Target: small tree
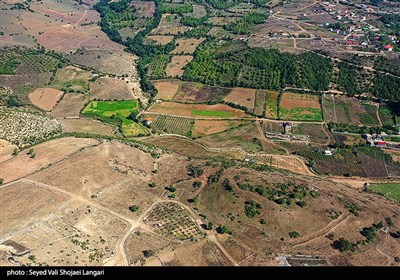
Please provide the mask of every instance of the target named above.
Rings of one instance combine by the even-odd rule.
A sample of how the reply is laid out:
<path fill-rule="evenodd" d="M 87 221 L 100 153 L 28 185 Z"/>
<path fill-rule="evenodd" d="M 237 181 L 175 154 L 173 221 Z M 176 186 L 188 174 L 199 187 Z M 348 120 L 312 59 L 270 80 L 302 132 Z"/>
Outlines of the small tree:
<path fill-rule="evenodd" d="M 13 151 L 12 156 L 17 156 L 19 153 L 18 149 L 16 147 Z"/>
<path fill-rule="evenodd" d="M 129 210 L 133 212 L 135 212 L 139 210 L 139 206 L 137 205 L 133 205 L 129 207 Z"/>
<path fill-rule="evenodd" d="M 157 186 L 158 185 L 154 182 L 150 182 L 152 183 L 149 183 L 149 187 L 152 187 L 153 188 Z"/>
<path fill-rule="evenodd" d="M 199 181 L 195 181 L 194 183 L 193 181 L 193 187 L 198 188 L 203 184 Z"/>
<path fill-rule="evenodd" d="M 147 258 L 151 257 L 151 256 L 155 255 L 154 251 L 152 250 L 146 250 L 144 251 L 143 252 L 144 256 Z"/>
<path fill-rule="evenodd" d="M 0 184 L 1 186 L 4 182 L 4 179 L 2 178 L 0 178 Z"/>
<path fill-rule="evenodd" d="M 300 236 L 300 234 L 296 231 L 293 231 L 289 232 L 290 239 L 291 238 L 296 238 Z"/>
<path fill-rule="evenodd" d="M 213 223 L 212 222 L 208 222 L 207 228 L 208 230 L 212 230 L 213 228 Z"/>
<path fill-rule="evenodd" d="M 168 187 L 167 186 L 167 190 L 171 192 L 175 192 L 176 191 L 176 187 L 172 185 Z"/>

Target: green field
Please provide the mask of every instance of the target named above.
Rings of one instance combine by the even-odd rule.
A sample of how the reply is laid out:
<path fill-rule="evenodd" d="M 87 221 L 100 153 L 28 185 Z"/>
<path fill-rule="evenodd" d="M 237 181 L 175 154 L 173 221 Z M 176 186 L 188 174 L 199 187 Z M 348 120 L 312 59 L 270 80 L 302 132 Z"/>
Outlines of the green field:
<path fill-rule="evenodd" d="M 400 183 L 378 183 L 376 184 L 370 184 L 368 188 L 370 191 L 381 194 L 387 197 L 393 198 L 400 201 Z"/>
<path fill-rule="evenodd" d="M 284 120 L 288 120 L 309 121 L 322 121 L 322 116 L 321 109 L 313 108 L 300 108 L 286 109 L 281 107 L 279 113 L 280 119 Z"/>
<path fill-rule="evenodd" d="M 131 137 L 149 135 L 149 131 L 143 126 L 139 124 L 128 118 L 132 113 L 138 110 L 138 104 L 137 100 L 129 100 L 125 101 L 92 101 L 86 106 L 82 112 L 85 115 L 97 118 L 103 121 L 110 122 L 118 123 L 120 125 L 122 133 L 125 137 Z"/>
<path fill-rule="evenodd" d="M 217 117 L 231 117 L 231 113 L 229 112 L 222 111 L 218 111 L 200 110 L 192 110 L 192 115 L 195 116 L 200 116 Z"/>
<path fill-rule="evenodd" d="M 130 137 L 145 136 L 150 134 L 148 130 L 143 126 L 137 123 L 130 119 L 124 119 L 124 120 L 121 126 L 122 132 L 125 137 Z"/>
<path fill-rule="evenodd" d="M 109 118 L 119 117 L 124 118 L 128 117 L 131 113 L 138 110 L 138 102 L 135 100 L 129 100 L 127 101 L 92 101 L 86 106 L 82 112 L 83 114 Z"/>

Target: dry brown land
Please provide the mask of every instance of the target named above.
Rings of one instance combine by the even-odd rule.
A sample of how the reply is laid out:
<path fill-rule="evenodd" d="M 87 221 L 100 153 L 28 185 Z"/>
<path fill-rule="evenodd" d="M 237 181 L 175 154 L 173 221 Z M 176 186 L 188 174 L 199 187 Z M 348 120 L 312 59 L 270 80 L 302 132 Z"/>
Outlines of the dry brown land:
<path fill-rule="evenodd" d="M 100 20 L 99 15 L 96 11 L 92 10 L 85 11 L 61 12 L 53 9 L 60 9 L 56 5 L 51 9 L 44 8 L 44 5 L 35 4 L 30 6 L 37 13 L 31 13 L 27 11 L 22 13 L 20 19 L 20 24 L 27 30 L 26 33 L 35 38 L 39 44 L 43 45 L 47 49 L 68 53 L 82 47 L 89 49 L 122 50 L 122 46 L 111 41 L 96 23 Z M 80 25 L 81 21 L 82 23 L 91 22 L 95 23 L 84 26 Z M 48 17 L 44 15 L 49 15 Z"/>
<path fill-rule="evenodd" d="M 285 92 L 282 98 L 280 105 L 281 106 L 288 109 L 299 108 L 314 108 L 319 109 L 320 107 L 319 101 L 317 96 L 304 94 L 298 94 L 287 92 Z"/>
<path fill-rule="evenodd" d="M 228 121 L 222 120 L 224 121 L 212 120 L 196 120 L 195 123 L 192 134 L 193 137 L 199 137 L 213 134 L 218 133 L 224 131 L 228 129 L 244 123 L 245 122 L 239 121 Z"/>
<path fill-rule="evenodd" d="M 59 121 L 62 125 L 65 132 L 74 132 L 81 133 L 98 134 L 103 135 L 112 136 L 115 129 L 116 128 L 109 125 L 105 124 L 99 121 L 91 119 L 59 119 Z"/>
<path fill-rule="evenodd" d="M 200 45 L 205 39 L 206 38 L 196 39 L 191 38 L 189 39 L 177 39 L 176 41 L 176 45 L 175 49 L 170 53 L 175 54 L 182 54 L 180 53 L 187 54 L 193 54 L 195 51 L 198 45 Z"/>
<path fill-rule="evenodd" d="M 1 139 L 0 140 L 0 163 L 7 160 L 11 158 L 12 156 L 13 151 L 17 148 L 17 146 L 5 140 Z"/>
<path fill-rule="evenodd" d="M 37 106 L 46 111 L 51 111 L 63 95 L 63 92 L 56 89 L 50 88 L 39 88 L 34 91 L 28 95 L 32 103 Z"/>
<path fill-rule="evenodd" d="M 58 103 L 52 111 L 51 114 L 56 117 L 58 118 L 71 117 L 78 117 L 80 113 L 80 112 L 84 105 L 88 100 L 88 96 L 84 94 L 70 93 L 64 95 L 62 100 Z"/>
<path fill-rule="evenodd" d="M 256 90 L 255 89 L 245 88 L 234 88 L 229 95 L 227 95 L 224 99 L 224 101 L 233 103 L 238 104 L 247 108 L 251 111 L 254 109 L 254 105 L 255 99 Z"/>
<path fill-rule="evenodd" d="M 160 81 L 154 82 L 154 85 L 158 91 L 158 94 L 156 95 L 156 99 L 169 100 L 173 99 L 179 88 L 180 84 L 180 82 L 178 81 L 171 80 L 169 81 Z"/>
<path fill-rule="evenodd" d="M 150 35 L 152 36 L 147 36 L 146 38 L 153 41 L 157 44 L 165 45 L 172 41 L 174 38 L 174 36 L 168 35 L 165 36 L 161 35 Z"/>
<path fill-rule="evenodd" d="M 167 65 L 166 72 L 167 76 L 172 77 L 176 77 L 176 76 L 180 77 L 183 76 L 184 72 L 184 67 L 193 60 L 193 56 L 185 55 L 179 56 L 177 55 L 172 57 L 172 61 Z"/>
<path fill-rule="evenodd" d="M 94 139 L 66 138 L 60 138 L 40 144 L 34 147 L 34 151 L 36 155 L 35 158 L 31 158 L 27 153 L 28 151 L 25 150 L 21 152 L 16 156 L 0 164 L 0 178 L 3 178 L 6 183 L 26 176 L 32 173 L 57 162 L 77 152 L 81 149 L 98 144 L 98 141 Z"/>
<path fill-rule="evenodd" d="M 243 111 L 233 108 L 224 104 L 208 105 L 202 104 L 184 104 L 172 102 L 164 102 L 153 105 L 149 111 L 163 114 L 189 117 L 206 118 L 234 118 L 249 117 Z M 216 114 L 220 112 L 225 115 L 207 115 L 207 112 L 216 112 Z M 201 113 L 195 113 L 199 111 Z"/>
<path fill-rule="evenodd" d="M 125 100 L 133 99 L 134 98 L 132 90 L 132 85 L 130 82 L 116 78 L 100 77 L 95 82 L 91 82 L 89 86 L 90 88 L 89 95 L 91 100 L 96 98 L 106 100 L 110 99 Z"/>

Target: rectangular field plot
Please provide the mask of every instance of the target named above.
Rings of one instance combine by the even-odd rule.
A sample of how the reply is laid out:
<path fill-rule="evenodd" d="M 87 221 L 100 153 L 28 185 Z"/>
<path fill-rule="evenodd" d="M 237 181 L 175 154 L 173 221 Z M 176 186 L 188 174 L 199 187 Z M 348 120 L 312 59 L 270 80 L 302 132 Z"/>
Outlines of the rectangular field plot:
<path fill-rule="evenodd" d="M 93 76 L 90 72 L 71 66 L 67 66 L 57 72 L 54 80 L 51 85 L 63 91 L 67 92 L 71 91 L 72 92 L 87 92 L 89 89 L 89 79 Z"/>
<path fill-rule="evenodd" d="M 144 224 L 145 223 L 150 226 L 155 230 L 166 236 L 183 241 L 189 240 L 194 241 L 204 237 L 204 235 L 200 230 L 192 219 L 191 219 L 186 211 L 176 203 L 168 202 L 166 203 L 160 203 L 155 206 L 149 214 L 144 220 Z"/>
<path fill-rule="evenodd" d="M 157 99 L 168 100 L 172 100 L 179 88 L 180 84 L 180 82 L 176 80 L 167 80 L 165 81 L 158 81 L 153 83 L 156 88 L 158 92 L 155 98 Z"/>
<path fill-rule="evenodd" d="M 279 92 L 275 91 L 267 91 L 266 94 L 266 117 L 268 118 L 277 119 L 278 117 L 278 104 Z"/>
<path fill-rule="evenodd" d="M 292 120 L 315 121 L 322 121 L 322 112 L 319 103 L 318 96 L 306 94 L 298 94 L 287 92 L 285 92 L 280 103 L 279 114 L 280 119 L 287 120 Z"/>
<path fill-rule="evenodd" d="M 249 111 L 253 111 L 254 109 L 256 91 L 255 89 L 247 88 L 234 88 L 224 99 L 224 101 L 237 104 L 246 107 Z"/>
<path fill-rule="evenodd" d="M 166 75 L 169 77 L 181 77 L 184 73 L 184 67 L 193 60 L 193 56 L 187 55 L 175 55 L 177 56 L 173 56 L 171 61 L 167 66 L 166 70 Z"/>
<path fill-rule="evenodd" d="M 195 103 L 210 102 L 217 102 L 222 101 L 223 98 L 227 96 L 231 89 L 227 88 L 204 85 L 199 83 L 182 82 L 180 86 L 178 92 L 173 99 L 174 101 L 183 102 Z"/>
<path fill-rule="evenodd" d="M 171 102 L 164 102 L 153 105 L 150 110 L 152 112 L 176 116 L 190 117 L 201 118 L 235 118 L 250 117 L 243 112 L 243 111 L 236 109 L 224 104 L 209 105 L 201 104 L 183 104 Z"/>
<path fill-rule="evenodd" d="M 187 39 L 177 39 L 176 41 L 176 45 L 175 49 L 170 53 L 175 54 L 193 54 L 195 51 L 198 45 L 199 45 L 206 39 L 204 38 L 197 39 L 191 38 Z"/>
<path fill-rule="evenodd" d="M 243 124 L 248 123 L 249 122 L 243 121 L 236 121 L 216 120 L 196 120 L 194 126 L 192 134 L 192 136 L 196 138 L 213 134 L 221 132 Z"/>
<path fill-rule="evenodd" d="M 150 119 L 152 122 L 150 128 L 155 130 L 157 132 L 162 132 L 172 134 L 177 134 L 189 137 L 191 136 L 191 131 L 193 126 L 194 120 L 189 118 L 169 116 L 165 115 L 151 114 L 145 114 L 141 116 L 142 120 L 146 119 Z"/>
<path fill-rule="evenodd" d="M 379 125 L 379 122 L 377 118 L 377 107 L 373 104 L 368 103 L 360 101 L 353 97 L 347 97 L 328 95 L 323 96 L 323 103 L 324 117 L 325 121 L 330 121 L 340 123 L 362 125 L 368 126 Z"/>
<path fill-rule="evenodd" d="M 389 157 L 384 155 L 383 150 L 372 147 L 367 146 L 355 148 L 355 150 L 343 148 L 336 150 L 332 156 L 323 155 L 322 150 L 303 151 L 299 154 L 307 159 L 315 162 L 315 170 L 321 174 L 329 174 L 342 176 L 346 174 L 346 176 L 375 177 L 385 177 L 396 174 L 400 174 L 400 164 L 396 163 Z"/>
<path fill-rule="evenodd" d="M 263 90 L 258 90 L 256 91 L 254 107 L 253 113 L 257 115 L 257 116 L 261 116 L 265 117 L 266 113 L 266 107 L 267 91 Z"/>

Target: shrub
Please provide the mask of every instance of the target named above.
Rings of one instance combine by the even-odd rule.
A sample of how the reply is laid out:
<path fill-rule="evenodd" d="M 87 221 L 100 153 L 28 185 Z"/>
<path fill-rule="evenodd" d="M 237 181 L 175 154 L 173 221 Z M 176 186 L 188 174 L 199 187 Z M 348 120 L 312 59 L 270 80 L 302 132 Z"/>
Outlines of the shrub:
<path fill-rule="evenodd" d="M 129 210 L 133 212 L 135 212 L 139 210 L 139 206 L 137 205 L 133 205 L 129 207 Z"/>
<path fill-rule="evenodd" d="M 296 231 L 293 231 L 289 232 L 289 237 L 292 238 L 296 238 L 300 236 L 300 234 Z"/>

